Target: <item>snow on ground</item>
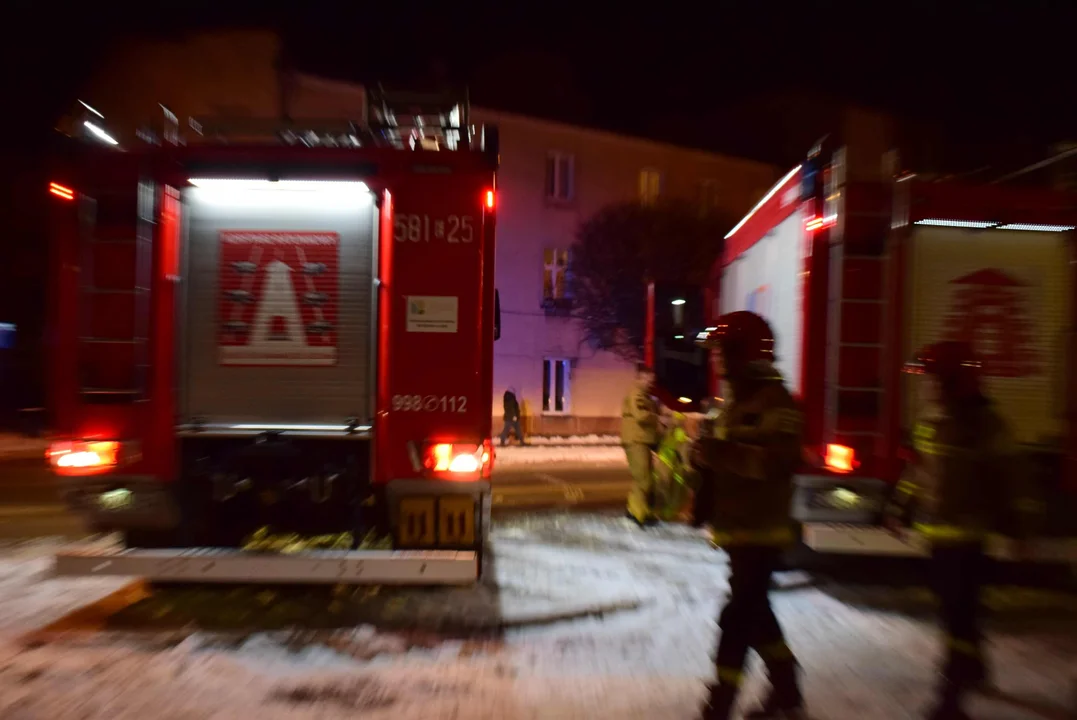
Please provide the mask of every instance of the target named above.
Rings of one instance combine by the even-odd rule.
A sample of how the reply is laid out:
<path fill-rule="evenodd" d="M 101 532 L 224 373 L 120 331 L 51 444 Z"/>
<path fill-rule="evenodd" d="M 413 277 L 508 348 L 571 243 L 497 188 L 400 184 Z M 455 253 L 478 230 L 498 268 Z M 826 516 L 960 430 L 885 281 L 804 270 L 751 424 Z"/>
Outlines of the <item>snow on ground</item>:
<path fill-rule="evenodd" d="M 510 614 L 521 598 L 636 598 L 636 609 L 548 625 L 510 629 L 501 634 L 455 639 L 384 632 L 365 625 L 321 634 L 257 632 L 235 637 L 223 632 L 105 632 L 28 647 L 19 644 L 17 634 L 51 619 L 77 595 L 89 601 L 108 590 L 101 581 L 43 579 L 45 544 L 0 549 L 0 716 L 6 720 L 129 719 L 182 720 L 289 720 L 455 718 L 462 720 L 605 719 L 687 720 L 694 717 L 711 669 L 716 613 L 727 586 L 724 558 L 686 527 L 666 527 L 642 532 L 613 517 L 552 515 L 519 517 L 495 530 L 494 555 L 501 613 Z M 840 600 L 818 588 L 804 587 L 774 593 L 776 608 L 805 669 L 812 718 L 907 719 L 928 701 L 939 637 L 931 622 L 873 608 L 868 601 Z M 1027 706 L 1064 702 L 1073 681 L 1070 659 L 1077 642 L 1058 622 L 1051 628 L 995 629 L 993 649 L 999 684 Z M 971 711 L 980 720 L 1016 720 L 1041 717 L 997 701 L 978 698 Z M 744 691 L 749 698 L 759 694 L 764 680 L 756 662 Z M 429 592 L 431 606 L 443 603 L 454 590 Z"/>
<path fill-rule="evenodd" d="M 36 459 L 43 459 L 47 444 L 47 440 L 40 438 L 34 438 L 12 433 L 0 433 L 0 461 L 11 460 Z"/>
<path fill-rule="evenodd" d="M 509 446 L 495 449 L 495 469 L 526 466 L 549 465 L 574 466 L 628 467 L 623 448 L 618 445 L 582 445 L 556 446 L 552 445 L 538 446 Z"/>
<path fill-rule="evenodd" d="M 620 445 L 620 440 L 619 436 L 613 435 L 603 435 L 589 434 L 591 435 L 569 436 L 532 436 L 527 438 L 528 444 L 533 445 Z"/>

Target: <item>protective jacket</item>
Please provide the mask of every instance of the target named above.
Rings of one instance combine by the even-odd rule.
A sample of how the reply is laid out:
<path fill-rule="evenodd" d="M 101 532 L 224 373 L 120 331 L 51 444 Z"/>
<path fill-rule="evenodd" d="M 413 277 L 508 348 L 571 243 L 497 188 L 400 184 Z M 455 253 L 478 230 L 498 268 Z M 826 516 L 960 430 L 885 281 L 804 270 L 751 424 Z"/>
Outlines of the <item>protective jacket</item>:
<path fill-rule="evenodd" d="M 919 418 L 913 429 L 914 461 L 908 466 L 888 513 L 900 515 L 933 543 L 979 542 L 993 532 L 1024 538 L 1032 533 L 1044 507 L 1030 486 L 1015 442 L 1005 422 L 988 400 L 980 396 L 957 415 L 937 408 Z"/>
<path fill-rule="evenodd" d="M 649 393 L 640 388 L 634 388 L 624 399 L 622 406 L 622 421 L 621 434 L 622 444 L 626 445 L 641 444 L 653 447 L 658 444 L 658 421 L 659 417 L 657 403 Z"/>
<path fill-rule="evenodd" d="M 698 440 L 695 456 L 700 465 L 701 487 L 696 497 L 696 521 L 711 523 L 717 545 L 788 545 L 794 540 L 790 517 L 794 475 L 801 458 L 802 417 L 795 401 L 784 386 L 777 371 L 770 365 L 768 372 L 760 376 L 743 398 L 734 397 L 715 421 L 714 436 Z"/>

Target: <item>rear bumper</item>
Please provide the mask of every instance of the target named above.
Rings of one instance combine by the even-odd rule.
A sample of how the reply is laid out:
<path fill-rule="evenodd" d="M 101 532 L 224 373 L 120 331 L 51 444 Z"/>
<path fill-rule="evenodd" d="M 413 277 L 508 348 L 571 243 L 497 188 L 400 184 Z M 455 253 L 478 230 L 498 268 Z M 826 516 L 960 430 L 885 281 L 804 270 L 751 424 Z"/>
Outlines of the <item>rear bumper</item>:
<path fill-rule="evenodd" d="M 100 530 L 152 529 L 166 529 L 178 527 L 180 519 L 179 509 L 171 487 L 152 476 L 128 475 L 110 475 L 106 476 L 66 477 L 61 478 L 63 500 L 69 508 L 83 518 L 92 528 Z"/>
<path fill-rule="evenodd" d="M 410 585 L 468 585 L 478 579 L 479 561 L 475 552 L 310 551 L 294 555 L 269 555 L 233 550 L 195 548 L 186 550 L 66 550 L 56 556 L 54 570 L 58 576 L 132 576 L 154 581 L 218 583 L 377 584 Z"/>
<path fill-rule="evenodd" d="M 877 522 L 884 507 L 891 486 L 883 480 L 867 477 L 828 475 L 805 475 L 796 476 L 792 509 L 793 520 L 800 523 L 834 523 L 867 524 Z"/>
<path fill-rule="evenodd" d="M 399 547 L 421 549 L 431 548 L 464 550 L 482 548 L 488 536 L 492 514 L 492 499 L 490 480 L 458 481 L 415 479 L 399 479 L 388 482 L 384 490 L 391 534 Z M 470 505 L 473 516 L 471 532 L 454 540 L 442 535 L 443 509 L 448 501 L 458 506 L 461 501 L 452 498 L 467 498 L 472 502 L 463 501 L 465 505 Z M 403 528 L 405 513 L 402 506 L 409 497 L 432 505 L 428 522 L 431 530 L 425 541 L 409 540 L 412 528 Z"/>

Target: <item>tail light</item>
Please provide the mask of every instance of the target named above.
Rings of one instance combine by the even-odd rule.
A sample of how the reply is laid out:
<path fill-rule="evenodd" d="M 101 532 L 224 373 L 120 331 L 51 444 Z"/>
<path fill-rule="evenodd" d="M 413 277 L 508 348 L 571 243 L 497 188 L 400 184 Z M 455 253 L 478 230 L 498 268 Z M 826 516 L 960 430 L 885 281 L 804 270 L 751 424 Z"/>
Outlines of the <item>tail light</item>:
<path fill-rule="evenodd" d="M 485 207 L 490 210 L 495 209 L 496 199 L 495 191 L 491 189 L 485 191 L 484 200 Z"/>
<path fill-rule="evenodd" d="M 856 468 L 858 464 L 855 458 L 855 451 L 849 447 L 837 444 L 827 444 L 824 460 L 826 468 L 832 471 L 840 473 L 847 473 L 851 472 Z"/>
<path fill-rule="evenodd" d="M 51 443 L 46 453 L 50 465 L 58 475 L 90 475 L 108 472 L 130 459 L 129 454 L 124 452 L 124 444 L 116 441 L 60 441 Z"/>
<path fill-rule="evenodd" d="M 68 187 L 55 182 L 50 182 L 49 187 L 49 193 L 66 200 L 74 200 L 74 190 Z"/>
<path fill-rule="evenodd" d="M 487 476 L 490 463 L 490 449 L 488 441 L 480 444 L 470 443 L 434 443 L 426 446 L 423 461 L 424 468 L 433 474 L 455 476 Z"/>

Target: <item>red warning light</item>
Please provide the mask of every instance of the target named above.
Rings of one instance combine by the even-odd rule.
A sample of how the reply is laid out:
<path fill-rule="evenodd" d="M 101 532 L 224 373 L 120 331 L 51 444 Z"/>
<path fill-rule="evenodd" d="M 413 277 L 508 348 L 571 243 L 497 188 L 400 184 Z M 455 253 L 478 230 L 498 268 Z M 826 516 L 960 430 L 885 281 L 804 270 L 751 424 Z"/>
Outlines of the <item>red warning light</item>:
<path fill-rule="evenodd" d="M 837 215 L 829 215 L 831 216 L 821 217 L 815 216 L 806 221 L 806 230 L 812 232 L 834 226 L 837 222 Z"/>
<path fill-rule="evenodd" d="M 55 182 L 50 182 L 49 187 L 49 193 L 66 200 L 74 200 L 74 192 L 72 189 Z"/>
<path fill-rule="evenodd" d="M 495 192 L 492 189 L 485 192 L 485 204 L 486 208 L 491 210 L 494 209 L 496 202 Z"/>

